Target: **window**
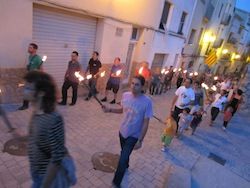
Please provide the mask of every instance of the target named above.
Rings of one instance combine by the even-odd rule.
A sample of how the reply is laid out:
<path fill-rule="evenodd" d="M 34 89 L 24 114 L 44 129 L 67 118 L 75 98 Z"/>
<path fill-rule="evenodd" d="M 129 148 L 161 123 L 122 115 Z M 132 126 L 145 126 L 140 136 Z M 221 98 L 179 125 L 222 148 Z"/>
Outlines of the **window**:
<path fill-rule="evenodd" d="M 193 44 L 196 32 L 196 30 L 194 29 L 192 29 L 189 39 L 188 44 Z"/>
<path fill-rule="evenodd" d="M 139 30 L 140 29 L 136 28 L 133 27 L 132 31 L 131 40 L 138 40 L 139 34 Z"/>
<path fill-rule="evenodd" d="M 243 27 L 241 25 L 238 30 L 238 34 L 241 34 L 243 30 Z"/>
<path fill-rule="evenodd" d="M 182 35 L 183 33 L 183 29 L 185 21 L 187 14 L 188 13 L 183 12 L 181 18 L 179 26 L 178 31 L 177 33 Z"/>
<path fill-rule="evenodd" d="M 159 27 L 159 29 L 165 30 L 166 29 L 166 25 L 170 9 L 171 5 L 169 2 L 165 2 L 162 15 L 161 20 Z"/>
<path fill-rule="evenodd" d="M 223 7 L 223 5 L 222 3 L 218 16 L 218 18 L 220 18 Z"/>

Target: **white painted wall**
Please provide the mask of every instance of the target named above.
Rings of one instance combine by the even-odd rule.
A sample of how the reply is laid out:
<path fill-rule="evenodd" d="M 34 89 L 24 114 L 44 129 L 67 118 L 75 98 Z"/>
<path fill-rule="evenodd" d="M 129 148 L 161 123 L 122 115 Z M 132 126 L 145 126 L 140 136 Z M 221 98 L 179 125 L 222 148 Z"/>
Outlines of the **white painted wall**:
<path fill-rule="evenodd" d="M 96 45 L 96 49 L 99 51 L 101 60 L 103 64 L 112 64 L 115 57 L 120 57 L 121 61 L 121 63 L 125 63 L 130 39 L 132 30 L 132 25 L 128 24 L 121 23 L 113 20 L 107 19 L 103 19 L 98 22 L 99 26 L 96 28 L 100 30 L 97 33 Z M 123 36 L 116 36 L 116 30 L 117 28 L 121 28 L 123 30 L 122 35 Z"/>
<path fill-rule="evenodd" d="M 85 13 L 95 14 L 101 16 L 101 17 L 106 16 L 112 18 L 119 19 L 136 24 L 143 25 L 154 28 L 158 26 L 160 21 L 161 15 L 161 11 L 158 11 L 162 8 L 163 0 L 37 0 L 37 2 L 45 3 L 50 2 L 59 5 L 73 8 L 77 10 L 87 12 Z"/>
<path fill-rule="evenodd" d="M 27 53 L 27 48 L 32 39 L 32 5 L 31 1 L 23 0 L 24 1 L 5 0 L 1 0 L 0 3 L 0 68 L 23 67 L 25 67 L 25 62 L 28 56 Z"/>

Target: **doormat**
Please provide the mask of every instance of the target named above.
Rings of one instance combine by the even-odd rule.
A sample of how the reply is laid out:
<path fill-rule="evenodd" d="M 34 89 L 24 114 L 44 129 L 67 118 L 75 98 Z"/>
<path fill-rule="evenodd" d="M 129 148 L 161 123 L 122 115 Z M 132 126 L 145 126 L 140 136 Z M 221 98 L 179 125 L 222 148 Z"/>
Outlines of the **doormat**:
<path fill-rule="evenodd" d="M 224 166 L 226 162 L 226 160 L 219 156 L 213 153 L 210 153 L 208 157 L 208 158 L 213 160 L 218 163 Z"/>
<path fill-rule="evenodd" d="M 105 172 L 111 173 L 115 172 L 116 169 L 118 165 L 118 163 L 120 156 L 117 154 L 115 154 L 107 152 L 98 152 L 93 155 L 91 160 L 93 165 L 93 167 L 95 170 L 99 170 Z"/>
<path fill-rule="evenodd" d="M 24 137 L 19 137 L 8 140 L 4 145 L 3 152 L 6 152 L 12 155 L 21 156 L 27 156 L 27 151 L 28 137 L 26 136 Z"/>

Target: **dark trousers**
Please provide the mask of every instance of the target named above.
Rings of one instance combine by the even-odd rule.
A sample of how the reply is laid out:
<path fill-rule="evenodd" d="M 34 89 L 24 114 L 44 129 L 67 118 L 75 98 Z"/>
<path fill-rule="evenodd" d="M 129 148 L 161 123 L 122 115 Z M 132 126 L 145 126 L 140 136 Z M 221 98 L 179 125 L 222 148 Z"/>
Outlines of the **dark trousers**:
<path fill-rule="evenodd" d="M 172 114 L 172 116 L 176 122 L 177 124 L 176 134 L 178 131 L 178 127 L 179 127 L 178 123 L 180 118 L 179 119 L 179 114 L 182 113 L 183 109 L 181 109 L 176 106 L 175 106 L 174 110 Z"/>
<path fill-rule="evenodd" d="M 97 79 L 99 78 L 91 78 L 89 81 L 88 86 L 89 84 L 89 91 L 88 96 L 89 98 L 96 95 L 97 93 L 96 85 L 97 83 Z"/>
<path fill-rule="evenodd" d="M 153 95 L 158 93 L 157 90 L 157 85 L 158 87 L 157 83 L 151 83 L 149 89 L 150 94 Z"/>
<path fill-rule="evenodd" d="M 77 99 L 78 83 L 67 80 L 66 80 L 63 85 L 62 90 L 62 103 L 65 103 L 66 105 L 67 101 L 67 91 L 71 86 L 72 88 L 73 93 L 72 96 L 72 103 L 75 104 L 77 100 Z"/>
<path fill-rule="evenodd" d="M 228 124 L 228 121 L 224 121 L 223 124 L 224 127 L 226 128 Z"/>
<path fill-rule="evenodd" d="M 129 159 L 130 155 L 132 152 L 134 147 L 138 140 L 137 138 L 131 137 L 125 138 L 119 133 L 121 149 L 120 159 L 119 160 L 118 167 L 117 167 L 113 181 L 114 184 L 119 187 L 121 183 L 126 170 L 128 168 L 129 164 Z"/>
<path fill-rule="evenodd" d="M 28 108 L 29 106 L 29 101 L 27 100 L 23 100 L 23 105 L 21 106 L 26 107 Z"/>
<path fill-rule="evenodd" d="M 219 108 L 213 107 L 211 109 L 211 120 L 214 121 L 218 115 L 220 111 Z"/>

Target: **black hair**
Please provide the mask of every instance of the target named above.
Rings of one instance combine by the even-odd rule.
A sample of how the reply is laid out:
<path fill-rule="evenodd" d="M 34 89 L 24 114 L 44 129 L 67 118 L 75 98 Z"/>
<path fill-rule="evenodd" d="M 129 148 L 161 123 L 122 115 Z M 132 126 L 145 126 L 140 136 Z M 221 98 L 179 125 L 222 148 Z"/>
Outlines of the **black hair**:
<path fill-rule="evenodd" d="M 193 82 L 198 85 L 200 85 L 200 82 L 198 81 Z"/>
<path fill-rule="evenodd" d="M 244 92 L 240 89 L 238 89 L 237 92 L 238 95 L 242 95 L 243 93 Z"/>
<path fill-rule="evenodd" d="M 99 55 L 100 54 L 96 51 L 92 52 L 95 53 L 98 57 Z"/>
<path fill-rule="evenodd" d="M 191 109 L 190 111 L 190 108 L 184 108 L 184 112 L 185 111 L 188 113 L 190 113 Z"/>
<path fill-rule="evenodd" d="M 33 47 L 33 48 L 37 50 L 38 49 L 38 45 L 34 43 L 30 43 L 29 45 Z"/>
<path fill-rule="evenodd" d="M 190 81 L 190 84 L 194 83 L 192 82 L 194 81 L 190 78 L 187 78 L 185 79 Z"/>
<path fill-rule="evenodd" d="M 75 54 L 78 56 L 80 54 L 76 51 L 71 52 Z"/>
<path fill-rule="evenodd" d="M 44 92 L 44 95 L 42 99 L 42 110 L 46 113 L 50 113 L 54 111 L 56 106 L 56 85 L 53 79 L 49 74 L 39 71 L 29 71 L 24 77 L 25 81 L 30 82 L 28 83 L 33 83 L 35 87 L 35 95 L 34 95 L 36 98 L 39 92 Z"/>
<path fill-rule="evenodd" d="M 139 75 L 138 76 L 134 76 L 134 78 L 139 80 L 142 86 L 144 86 L 145 82 L 145 78 L 143 76 Z"/>

